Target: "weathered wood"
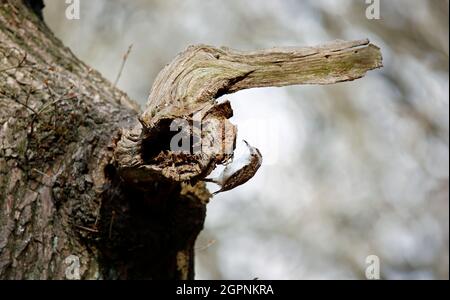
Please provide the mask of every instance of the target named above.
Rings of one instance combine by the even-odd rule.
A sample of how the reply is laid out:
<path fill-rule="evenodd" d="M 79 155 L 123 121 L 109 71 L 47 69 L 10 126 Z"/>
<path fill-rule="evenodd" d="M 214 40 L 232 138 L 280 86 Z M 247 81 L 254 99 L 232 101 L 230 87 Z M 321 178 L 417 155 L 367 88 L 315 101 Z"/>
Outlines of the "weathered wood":
<path fill-rule="evenodd" d="M 191 46 L 181 53 L 167 66 L 160 72 L 153 85 L 142 120 L 146 128 L 150 128 L 161 119 L 168 117 L 189 115 L 204 108 L 207 104 L 222 95 L 235 92 L 239 90 L 257 87 L 282 86 L 301 84 L 328 84 L 360 78 L 368 71 L 382 66 L 382 60 L 379 48 L 365 40 L 348 42 L 344 41 L 336 41 L 323 46 L 299 48 L 276 48 L 259 51 L 249 52 L 238 51 L 223 47 L 219 48 L 203 45 Z"/>
<path fill-rule="evenodd" d="M 222 95 L 254 87 L 282 86 L 298 84 L 329 84 L 361 78 L 368 71 L 382 66 L 382 57 L 379 48 L 365 40 L 356 41 L 336 41 L 323 46 L 299 48 L 276 48 L 250 52 L 237 51 L 227 48 L 217 48 L 204 45 L 190 46 L 161 71 L 154 83 L 144 112 L 140 118 L 141 123 L 131 131 L 125 131 L 115 153 L 115 157 L 124 180 L 139 182 L 145 182 L 160 178 L 165 178 L 170 181 L 200 180 L 209 174 L 216 164 L 220 164 L 229 158 L 230 153 L 222 150 L 230 148 L 226 145 L 234 145 L 237 130 L 227 119 L 232 116 L 231 106 L 227 103 L 218 105 L 216 99 Z M 182 119 L 192 123 L 194 117 L 201 112 L 202 129 L 200 136 L 203 140 L 202 151 L 188 155 L 183 154 L 183 163 L 178 162 L 181 158 L 168 149 L 168 141 L 173 134 L 169 129 L 169 125 L 173 120 Z M 165 152 L 157 151 L 153 153 L 145 152 L 154 147 Z M 157 145 L 151 141 L 163 141 Z M 153 147 L 145 147 L 147 143 Z"/>

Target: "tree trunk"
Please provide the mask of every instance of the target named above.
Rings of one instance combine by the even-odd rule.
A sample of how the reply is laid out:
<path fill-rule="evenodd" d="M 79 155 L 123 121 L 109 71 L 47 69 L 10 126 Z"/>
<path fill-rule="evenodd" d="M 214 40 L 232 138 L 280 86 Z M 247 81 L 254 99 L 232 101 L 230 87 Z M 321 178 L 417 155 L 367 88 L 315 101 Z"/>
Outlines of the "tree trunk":
<path fill-rule="evenodd" d="M 42 0 L 0 0 L 0 279 L 194 279 L 194 243 L 203 226 L 207 204 L 211 196 L 202 180 L 218 165 L 229 159 L 233 152 L 236 129 L 228 120 L 233 115 L 229 102 L 218 104 L 215 98 L 241 89 L 262 86 L 278 86 L 306 83 L 328 84 L 362 77 L 366 71 L 381 66 L 380 50 L 366 41 L 336 42 L 325 47 L 270 50 L 244 53 L 224 48 L 219 49 L 207 46 L 189 47 L 162 71 L 155 82 L 145 111 L 141 112 L 139 106 L 95 71 L 80 61 L 54 36 L 41 19 Z M 169 128 L 174 120 L 181 119 L 193 125 L 199 112 L 200 131 L 194 126 L 187 133 L 195 139 L 191 148 L 200 146 L 201 152 L 172 152 L 169 143 L 173 136 Z"/>

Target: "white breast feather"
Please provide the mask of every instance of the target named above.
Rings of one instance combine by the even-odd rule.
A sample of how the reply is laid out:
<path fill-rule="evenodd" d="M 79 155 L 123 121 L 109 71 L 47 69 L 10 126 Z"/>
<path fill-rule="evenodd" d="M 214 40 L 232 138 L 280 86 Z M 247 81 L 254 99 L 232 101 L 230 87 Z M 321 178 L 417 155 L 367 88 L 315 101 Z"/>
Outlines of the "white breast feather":
<path fill-rule="evenodd" d="M 246 145 L 244 143 L 243 147 L 237 148 L 234 155 L 233 161 L 225 167 L 225 168 L 215 181 L 222 186 L 226 181 L 228 178 L 248 164 L 250 164 L 251 159 L 251 155 L 250 151 Z"/>

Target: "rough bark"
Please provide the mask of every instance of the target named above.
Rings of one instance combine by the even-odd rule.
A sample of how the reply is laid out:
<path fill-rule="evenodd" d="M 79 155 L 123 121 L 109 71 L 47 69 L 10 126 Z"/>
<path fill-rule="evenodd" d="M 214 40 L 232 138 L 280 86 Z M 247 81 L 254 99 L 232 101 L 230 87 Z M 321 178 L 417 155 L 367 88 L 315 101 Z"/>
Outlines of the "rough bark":
<path fill-rule="evenodd" d="M 208 195 L 206 191 L 183 185 L 168 188 L 162 183 L 153 191 L 166 201 L 152 203 L 145 194 L 124 186 L 116 175 L 112 155 L 115 143 L 119 138 L 122 130 L 135 125 L 140 108 L 123 93 L 115 88 L 98 73 L 77 59 L 21 1 L 1 1 L 0 10 L 0 207 L 0 278 L 37 278 L 42 279 L 77 278 L 77 265 L 80 265 L 79 277 L 83 279 L 98 278 L 193 278 L 192 247 L 196 236 L 202 227 Z"/>
<path fill-rule="evenodd" d="M 161 72 L 156 80 L 144 111 L 97 72 L 80 61 L 53 35 L 40 18 L 41 1 L 0 0 L 0 279 L 77 279 L 131 279 L 135 278 L 194 279 L 193 259 L 195 239 L 202 228 L 210 195 L 202 179 L 232 155 L 237 128 L 229 122 L 233 110 L 228 102 L 217 104 L 216 97 L 245 88 L 311 83 L 327 84 L 359 78 L 367 71 L 381 66 L 380 50 L 366 41 L 336 42 L 323 47 L 266 50 L 257 52 L 242 52 L 205 46 L 189 47 Z M 173 134 L 168 127 L 175 118 L 203 124 L 200 132 L 194 127 L 188 134 L 196 138 L 192 148 L 200 146 L 202 151 L 193 153 L 171 152 L 168 145 Z M 200 111 L 200 119 L 193 118 Z"/>

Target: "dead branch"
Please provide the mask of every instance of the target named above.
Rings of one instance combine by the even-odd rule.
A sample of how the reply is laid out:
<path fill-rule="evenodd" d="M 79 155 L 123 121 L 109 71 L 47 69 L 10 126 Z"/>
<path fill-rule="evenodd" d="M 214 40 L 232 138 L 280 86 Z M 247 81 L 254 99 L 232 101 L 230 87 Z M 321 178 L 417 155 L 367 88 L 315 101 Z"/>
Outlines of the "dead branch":
<path fill-rule="evenodd" d="M 214 168 L 216 164 L 220 164 L 227 160 L 232 153 L 219 153 L 216 149 L 224 149 L 226 145 L 234 144 L 236 136 L 236 128 L 227 120 L 233 115 L 229 102 L 218 104 L 216 100 L 220 96 L 248 88 L 305 84 L 331 84 L 361 78 L 370 70 L 382 67 L 382 56 L 379 48 L 365 40 L 356 41 L 336 41 L 323 46 L 300 48 L 275 48 L 251 52 L 238 51 L 227 48 L 217 48 L 204 45 L 190 46 L 161 71 L 155 81 L 144 112 L 139 119 L 141 124 L 132 130 L 124 132 L 115 152 L 115 157 L 123 178 L 135 182 L 146 182 L 162 177 L 174 182 L 201 179 L 207 176 Z M 176 155 L 168 148 L 167 141 L 170 136 L 169 124 L 177 118 L 193 122 L 193 115 L 202 111 L 202 127 L 201 139 L 206 140 L 207 144 L 202 144 L 202 152 L 182 156 Z"/>

